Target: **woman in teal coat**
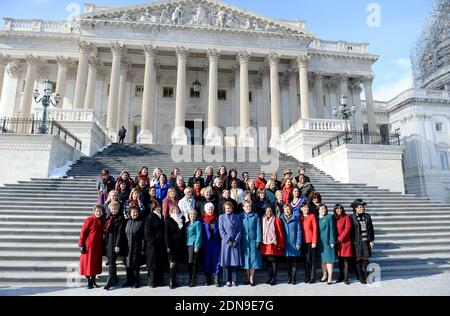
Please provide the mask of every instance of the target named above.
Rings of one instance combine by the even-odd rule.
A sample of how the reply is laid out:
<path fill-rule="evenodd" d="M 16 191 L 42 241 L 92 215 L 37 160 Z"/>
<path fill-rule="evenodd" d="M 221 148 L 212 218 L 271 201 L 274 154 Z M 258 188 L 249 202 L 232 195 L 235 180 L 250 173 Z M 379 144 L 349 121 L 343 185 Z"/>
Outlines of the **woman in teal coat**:
<path fill-rule="evenodd" d="M 284 212 L 280 217 L 282 222 L 285 244 L 284 252 L 284 256 L 286 259 L 286 267 L 288 275 L 288 284 L 296 285 L 296 281 L 297 265 L 300 260 L 301 256 L 302 234 L 300 223 L 298 217 L 293 215 L 292 207 L 288 203 L 282 207 Z"/>
<path fill-rule="evenodd" d="M 261 224 L 258 214 L 252 211 L 252 207 L 251 202 L 245 201 L 243 204 L 244 211 L 241 215 L 242 224 L 241 227 L 241 245 L 243 260 L 243 268 L 247 270 L 247 283 L 255 287 L 254 275 L 256 269 L 262 269 L 262 257 L 259 249 L 262 241 Z"/>
<path fill-rule="evenodd" d="M 194 287 L 196 283 L 197 269 L 197 265 L 199 252 L 202 244 L 202 224 L 198 219 L 198 215 L 196 210 L 192 209 L 189 212 L 189 222 L 186 223 L 186 231 L 187 239 L 188 253 L 189 283 L 189 287 Z"/>
<path fill-rule="evenodd" d="M 333 216 L 328 214 L 328 210 L 326 205 L 322 204 L 319 207 L 319 234 L 318 249 L 321 257 L 323 276 L 320 282 L 327 282 L 329 286 L 332 284 L 333 276 L 333 265 L 336 260 L 335 255 L 335 251 L 334 247 L 336 243 L 336 232 L 334 220 Z"/>

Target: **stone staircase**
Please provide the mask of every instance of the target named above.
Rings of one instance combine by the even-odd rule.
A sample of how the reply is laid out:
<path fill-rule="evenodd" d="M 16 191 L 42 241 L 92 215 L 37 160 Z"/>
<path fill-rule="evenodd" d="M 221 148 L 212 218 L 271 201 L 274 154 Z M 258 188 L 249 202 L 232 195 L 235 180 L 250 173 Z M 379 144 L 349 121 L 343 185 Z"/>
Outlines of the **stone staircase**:
<path fill-rule="evenodd" d="M 175 167 L 179 167 L 184 177 L 190 177 L 195 168 L 211 165 L 216 169 L 222 163 L 192 162 L 173 163 L 171 156 L 171 146 L 113 145 L 93 157 L 85 157 L 73 166 L 66 179 L 31 179 L 31 181 L 8 185 L 0 189 L 0 284 L 76 284 L 79 255 L 77 243 L 82 222 L 89 215 L 96 200 L 95 180 L 103 168 L 109 168 L 113 176 L 117 176 L 121 170 L 127 170 L 134 176 L 143 165 L 148 166 L 152 170 L 159 165 L 167 175 Z M 411 195 L 404 195 L 359 184 L 343 184 L 335 181 L 330 177 L 309 164 L 304 164 L 315 188 L 323 194 L 324 202 L 332 209 L 335 203 L 341 203 L 351 212 L 349 205 L 356 198 L 362 198 L 368 202 L 367 210 L 373 217 L 377 239 L 372 262 L 380 263 L 382 276 L 390 275 L 401 278 L 409 276 L 444 272 L 450 270 L 450 206 Z M 224 163 L 228 168 L 237 167 L 239 174 L 247 170 L 253 179 L 261 166 L 257 163 L 242 162 L 244 163 Z M 279 175 L 286 168 L 290 168 L 295 174 L 298 163 L 295 159 L 280 154 Z M 280 279 L 284 277 L 283 270 L 280 274 Z M 119 270 L 123 274 L 123 266 Z"/>

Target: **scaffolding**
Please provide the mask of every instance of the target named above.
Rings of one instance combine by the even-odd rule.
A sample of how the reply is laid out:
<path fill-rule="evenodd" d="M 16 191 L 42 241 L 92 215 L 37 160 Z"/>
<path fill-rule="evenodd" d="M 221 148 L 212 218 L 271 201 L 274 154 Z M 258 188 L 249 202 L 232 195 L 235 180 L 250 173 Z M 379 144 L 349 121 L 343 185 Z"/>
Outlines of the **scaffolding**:
<path fill-rule="evenodd" d="M 425 27 L 417 41 L 416 45 L 411 51 L 411 58 L 414 80 L 415 88 L 429 88 L 430 78 L 436 77 L 437 73 L 447 70 L 450 74 L 450 0 L 435 0 L 431 12 L 427 18 Z M 432 88 L 441 89 L 444 84 L 448 84 L 448 82 L 434 82 Z"/>

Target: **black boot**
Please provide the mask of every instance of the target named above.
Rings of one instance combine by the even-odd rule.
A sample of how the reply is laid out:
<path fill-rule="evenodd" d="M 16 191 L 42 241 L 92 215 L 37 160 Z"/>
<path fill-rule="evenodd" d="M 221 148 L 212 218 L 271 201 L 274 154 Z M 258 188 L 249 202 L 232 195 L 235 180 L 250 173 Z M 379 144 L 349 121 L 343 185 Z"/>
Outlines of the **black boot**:
<path fill-rule="evenodd" d="M 99 287 L 95 280 L 96 280 L 96 276 L 91 276 L 91 282 L 94 288 L 99 288 Z"/>
<path fill-rule="evenodd" d="M 130 268 L 126 268 L 126 282 L 121 286 L 124 287 L 128 287 L 133 285 L 133 272 Z"/>
<path fill-rule="evenodd" d="M 175 281 L 176 276 L 175 269 L 176 268 L 170 268 L 169 273 L 169 288 L 171 289 L 175 289 L 176 286 Z"/>
<path fill-rule="evenodd" d="M 92 283 L 91 277 L 87 276 L 86 279 L 87 277 L 87 289 L 93 289 L 94 287 Z"/>
<path fill-rule="evenodd" d="M 344 276 L 344 261 L 343 263 L 344 259 L 343 258 L 339 258 L 339 277 L 337 281 L 335 282 L 338 283 L 343 282 L 345 277 Z"/>
<path fill-rule="evenodd" d="M 367 284 L 367 281 L 369 277 L 369 271 L 367 270 L 369 265 L 369 260 L 363 260 L 362 263 L 363 274 Z"/>
<path fill-rule="evenodd" d="M 344 259 L 344 283 L 347 285 L 351 284 L 349 282 L 349 263 L 348 259 Z"/>
<path fill-rule="evenodd" d="M 275 261 L 273 264 L 272 262 L 272 268 L 273 266 L 272 271 L 273 269 L 272 275 L 272 279 L 270 285 L 272 286 L 276 285 L 277 273 L 277 265 Z"/>
<path fill-rule="evenodd" d="M 311 269 L 310 273 L 311 271 L 310 279 L 309 283 L 312 284 L 316 283 L 316 265 L 317 264 L 313 263 L 311 265 Z"/>
<path fill-rule="evenodd" d="M 212 275 L 210 273 L 206 273 L 205 275 L 206 279 L 205 286 L 210 286 L 212 283 Z"/>
<path fill-rule="evenodd" d="M 364 272 L 362 268 L 362 261 L 357 261 L 356 264 L 356 269 L 360 283 L 363 284 L 367 284 L 367 282 L 364 276 Z"/>
<path fill-rule="evenodd" d="M 190 287 L 195 287 L 196 285 L 196 279 L 197 273 L 196 264 L 193 264 L 192 267 L 192 272 L 190 281 L 189 286 Z"/>
<path fill-rule="evenodd" d="M 309 283 L 310 281 L 311 276 L 310 265 L 309 263 L 305 262 L 304 269 L 305 267 L 304 271 L 305 269 L 305 274 L 304 283 Z"/>
<path fill-rule="evenodd" d="M 114 277 L 110 276 L 107 281 L 107 283 L 105 287 L 103 288 L 108 291 L 110 290 L 110 289 L 113 285 L 113 278 Z"/>
<path fill-rule="evenodd" d="M 220 287 L 221 286 L 220 281 L 219 275 L 215 275 L 214 278 L 214 284 L 216 287 Z"/>
<path fill-rule="evenodd" d="M 136 289 L 140 287 L 140 269 L 138 269 L 134 271 L 134 288 L 136 288 Z"/>
<path fill-rule="evenodd" d="M 288 280 L 288 284 L 292 284 L 292 271 L 289 264 L 287 264 L 287 270 Z"/>
<path fill-rule="evenodd" d="M 296 283 L 296 278 L 297 268 L 295 267 L 293 267 L 291 272 L 292 280 L 291 284 L 296 285 L 297 281 Z"/>
<path fill-rule="evenodd" d="M 273 276 L 273 268 L 271 264 L 272 263 L 269 263 L 268 272 L 268 278 L 266 284 L 271 284 Z"/>
<path fill-rule="evenodd" d="M 156 282 L 155 278 L 156 274 L 155 271 L 149 270 L 148 275 L 148 286 L 151 288 L 156 288 Z"/>
<path fill-rule="evenodd" d="M 193 270 L 193 264 L 189 263 L 188 266 L 188 271 L 189 275 L 188 280 L 188 286 L 191 287 L 192 287 L 191 285 Z"/>

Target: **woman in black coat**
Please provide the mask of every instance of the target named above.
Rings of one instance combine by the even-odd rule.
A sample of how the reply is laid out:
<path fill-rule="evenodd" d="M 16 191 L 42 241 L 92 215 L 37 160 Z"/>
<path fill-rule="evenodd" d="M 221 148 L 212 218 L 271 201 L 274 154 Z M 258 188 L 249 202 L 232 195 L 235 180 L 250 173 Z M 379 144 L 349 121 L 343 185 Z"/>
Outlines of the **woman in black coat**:
<path fill-rule="evenodd" d="M 356 258 L 356 270 L 359 279 L 362 284 L 367 284 L 367 268 L 369 264 L 369 259 L 371 256 L 371 252 L 374 247 L 375 235 L 372 221 L 370 215 L 365 212 L 365 207 L 367 204 L 361 200 L 355 200 L 352 205 L 351 205 L 355 212 L 351 217 L 352 221 L 351 239 L 354 247 L 354 254 Z"/>
<path fill-rule="evenodd" d="M 151 213 L 147 218 L 145 222 L 145 230 L 144 234 L 145 238 L 146 260 L 148 271 L 148 286 L 154 288 L 162 284 L 164 266 L 167 261 L 167 253 L 165 243 L 165 224 L 160 205 L 156 205 Z"/>
<path fill-rule="evenodd" d="M 137 207 L 133 206 L 129 210 L 129 214 L 130 218 L 126 224 L 123 236 L 127 251 L 126 252 L 125 263 L 127 276 L 127 280 L 124 286 L 131 286 L 135 288 L 140 288 L 140 268 L 143 263 L 144 245 L 144 221 L 139 216 L 139 211 Z"/>
<path fill-rule="evenodd" d="M 193 187 L 194 181 L 199 181 L 200 183 L 200 189 L 203 189 L 205 186 L 205 182 L 203 178 L 202 179 L 203 171 L 199 168 L 195 170 L 194 173 L 193 177 L 189 178 L 188 185 L 189 187 Z"/>
<path fill-rule="evenodd" d="M 180 208 L 176 205 L 172 205 L 169 210 L 169 215 L 166 219 L 165 224 L 165 243 L 167 250 L 170 267 L 169 274 L 169 288 L 173 290 L 176 286 L 176 270 L 177 264 L 184 261 L 186 251 L 185 250 L 185 221 L 184 216 L 181 216 Z"/>
<path fill-rule="evenodd" d="M 108 259 L 109 276 L 106 287 L 103 289 L 108 290 L 112 287 L 118 284 L 117 270 L 117 266 L 116 262 L 121 250 L 123 248 L 121 244 L 124 226 L 124 219 L 120 212 L 120 203 L 114 201 L 109 204 L 109 209 L 110 215 L 106 222 L 104 227 L 105 239 L 105 255 Z"/>

